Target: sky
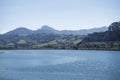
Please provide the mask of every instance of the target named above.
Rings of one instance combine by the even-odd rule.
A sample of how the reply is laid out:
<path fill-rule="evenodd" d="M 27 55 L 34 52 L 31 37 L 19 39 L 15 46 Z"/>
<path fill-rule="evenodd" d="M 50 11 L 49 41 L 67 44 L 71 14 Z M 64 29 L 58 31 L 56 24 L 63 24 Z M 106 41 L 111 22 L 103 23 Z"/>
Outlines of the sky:
<path fill-rule="evenodd" d="M 109 26 L 112 22 L 119 21 L 120 21 L 120 0 L 0 0 L 0 34 L 19 27 L 25 27 L 34 30 L 41 28 L 41 26 L 46 25 L 48 25 L 56 29 L 61 30 L 75 30 L 84 29 L 88 29 L 96 27 Z"/>

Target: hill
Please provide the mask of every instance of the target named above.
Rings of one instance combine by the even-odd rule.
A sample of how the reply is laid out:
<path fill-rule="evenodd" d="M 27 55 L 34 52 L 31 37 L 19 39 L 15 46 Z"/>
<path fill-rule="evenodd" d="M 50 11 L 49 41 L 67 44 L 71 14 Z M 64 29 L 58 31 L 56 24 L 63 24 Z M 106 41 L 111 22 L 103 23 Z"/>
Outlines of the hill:
<path fill-rule="evenodd" d="M 32 34 L 34 32 L 31 30 L 23 27 L 19 27 L 21 28 L 18 28 L 14 30 L 8 32 L 2 35 L 11 35 L 24 34 Z"/>
<path fill-rule="evenodd" d="M 103 32 L 97 32 L 90 34 L 89 34 L 78 44 L 77 45 L 76 49 L 77 48 L 81 49 L 79 48 L 86 49 L 109 49 L 116 50 L 120 50 L 120 21 L 118 22 L 113 22 L 109 27 L 107 31 Z"/>

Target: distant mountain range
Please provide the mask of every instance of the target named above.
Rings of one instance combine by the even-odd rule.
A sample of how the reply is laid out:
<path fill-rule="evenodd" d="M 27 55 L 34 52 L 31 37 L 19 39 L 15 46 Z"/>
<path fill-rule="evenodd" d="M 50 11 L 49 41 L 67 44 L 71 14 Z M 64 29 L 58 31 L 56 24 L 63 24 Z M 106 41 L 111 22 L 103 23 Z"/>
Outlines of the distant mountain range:
<path fill-rule="evenodd" d="M 74 30 L 57 30 L 53 28 L 48 26 L 49 25 L 45 25 L 40 28 L 42 29 L 35 30 L 31 30 L 24 27 L 20 27 L 14 30 L 8 32 L 3 35 L 9 35 L 22 34 L 29 34 L 27 35 L 32 34 L 46 33 L 59 34 L 71 35 L 69 34 L 77 35 L 85 35 L 95 32 L 103 32 L 107 30 L 109 28 L 105 26 L 104 27 L 96 28 L 88 29 Z"/>
<path fill-rule="evenodd" d="M 109 50 L 120 50 L 120 21 L 118 22 L 114 22 L 110 25 L 108 27 L 94 28 L 90 29 L 74 30 L 57 30 L 53 28 L 46 25 L 42 26 L 41 29 L 33 30 L 32 30 L 22 27 L 16 29 L 0 35 L 0 49 L 99 49 L 104 50 L 102 49 Z M 71 35 L 72 34 L 74 35 Z"/>

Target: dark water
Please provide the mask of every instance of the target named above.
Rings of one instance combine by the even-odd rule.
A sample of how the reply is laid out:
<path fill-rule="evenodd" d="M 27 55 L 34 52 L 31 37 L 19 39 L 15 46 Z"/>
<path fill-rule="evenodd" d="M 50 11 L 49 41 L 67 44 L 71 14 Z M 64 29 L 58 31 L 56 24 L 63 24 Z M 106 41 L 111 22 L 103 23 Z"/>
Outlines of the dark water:
<path fill-rule="evenodd" d="M 4 53 L 0 53 L 0 80 L 120 80 L 120 51 L 98 51 L 80 50 L 39 50 L 5 50 Z"/>

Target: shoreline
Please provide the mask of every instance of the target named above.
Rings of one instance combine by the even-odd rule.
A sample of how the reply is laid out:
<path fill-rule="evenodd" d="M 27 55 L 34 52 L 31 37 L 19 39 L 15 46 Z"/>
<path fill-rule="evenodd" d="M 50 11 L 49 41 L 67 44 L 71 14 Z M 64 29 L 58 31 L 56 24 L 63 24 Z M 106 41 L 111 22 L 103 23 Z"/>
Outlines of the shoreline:
<path fill-rule="evenodd" d="M 29 49 L 25 48 L 27 49 L 0 49 L 1 50 L 77 50 L 75 51 L 80 50 L 91 50 L 104 51 L 120 51 L 120 49 L 49 49 L 51 48 L 47 49 Z"/>

